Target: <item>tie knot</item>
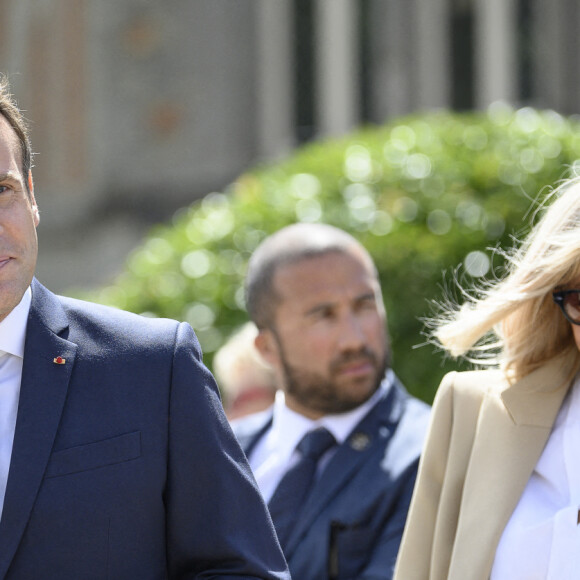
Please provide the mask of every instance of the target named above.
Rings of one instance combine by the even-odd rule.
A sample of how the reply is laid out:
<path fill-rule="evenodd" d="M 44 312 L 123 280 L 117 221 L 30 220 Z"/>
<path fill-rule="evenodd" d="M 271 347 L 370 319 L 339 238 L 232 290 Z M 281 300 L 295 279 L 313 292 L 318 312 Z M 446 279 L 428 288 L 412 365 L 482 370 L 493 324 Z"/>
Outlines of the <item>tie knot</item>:
<path fill-rule="evenodd" d="M 317 461 L 330 447 L 336 443 L 334 436 L 325 428 L 321 427 L 311 431 L 307 432 L 299 443 L 297 448 L 302 454 L 304 456 Z"/>

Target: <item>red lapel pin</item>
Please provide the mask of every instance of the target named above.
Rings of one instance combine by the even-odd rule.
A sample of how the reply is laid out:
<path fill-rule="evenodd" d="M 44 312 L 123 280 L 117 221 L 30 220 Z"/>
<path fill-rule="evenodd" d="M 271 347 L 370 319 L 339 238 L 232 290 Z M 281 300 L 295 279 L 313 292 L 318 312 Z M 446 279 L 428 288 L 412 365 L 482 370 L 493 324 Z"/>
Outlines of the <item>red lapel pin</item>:
<path fill-rule="evenodd" d="M 53 359 L 53 361 L 56 364 L 63 365 L 66 363 L 66 359 L 60 356 L 57 357 Z"/>

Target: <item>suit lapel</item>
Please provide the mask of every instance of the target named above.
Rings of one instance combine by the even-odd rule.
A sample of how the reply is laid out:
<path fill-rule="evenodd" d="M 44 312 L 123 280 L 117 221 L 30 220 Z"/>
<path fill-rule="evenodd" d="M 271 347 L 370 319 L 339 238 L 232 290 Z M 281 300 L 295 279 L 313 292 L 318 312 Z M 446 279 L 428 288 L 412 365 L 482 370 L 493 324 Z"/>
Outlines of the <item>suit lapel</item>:
<path fill-rule="evenodd" d="M 76 351 L 76 345 L 56 335 L 66 331 L 65 315 L 57 299 L 34 280 L 32 287 L 33 294 L 27 329 L 19 404 L 12 456 L 2 517 L 0 524 L 0 578 L 4 577 L 20 542 L 42 482 L 44 473 L 50 456 L 63 409 Z M 54 359 L 61 356 L 65 364 L 55 364 Z"/>
<path fill-rule="evenodd" d="M 518 502 L 544 448 L 554 422 L 570 384 L 572 368 L 564 358 L 529 375 L 501 393 L 488 393 L 483 403 L 476 431 L 481 435 L 476 437 L 465 479 L 455 544 L 449 578 L 474 579 L 489 578 L 496 549 L 502 533 Z"/>
<path fill-rule="evenodd" d="M 383 454 L 387 438 L 391 436 L 400 414 L 400 405 L 395 403 L 399 392 L 394 384 L 385 396 L 362 420 L 354 429 L 351 434 L 338 449 L 316 483 L 301 511 L 301 515 L 288 541 L 285 553 L 287 560 L 291 557 L 301 539 L 307 532 L 316 518 L 358 472 L 361 466 L 371 457 L 379 453 Z M 386 431 L 379 429 L 381 425 L 386 426 Z M 385 431 L 385 436 L 380 436 L 381 431 Z"/>

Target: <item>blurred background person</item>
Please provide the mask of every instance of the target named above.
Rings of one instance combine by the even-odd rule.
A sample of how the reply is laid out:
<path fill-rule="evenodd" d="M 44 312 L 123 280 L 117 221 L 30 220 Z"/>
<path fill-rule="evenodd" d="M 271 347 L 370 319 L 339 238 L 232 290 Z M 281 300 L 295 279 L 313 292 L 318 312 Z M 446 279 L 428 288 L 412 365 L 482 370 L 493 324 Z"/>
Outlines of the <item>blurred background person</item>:
<path fill-rule="evenodd" d="M 443 317 L 434 334 L 446 351 L 454 357 L 470 353 L 480 362 L 495 369 L 449 374 L 444 378 L 435 399 L 432 420 L 397 565 L 396 580 L 510 580 L 577 579 L 580 568 L 580 472 L 577 453 L 580 448 L 580 198 L 580 181 L 576 179 L 549 195 L 550 206 L 512 259 L 508 276 Z"/>
<path fill-rule="evenodd" d="M 428 416 L 428 406 L 408 395 L 390 367 L 390 349 L 381 289 L 375 266 L 366 249 L 348 233 L 326 224 L 293 224 L 266 238 L 251 256 L 246 281 L 247 310 L 259 329 L 255 347 L 275 370 L 280 388 L 272 411 L 249 416 L 232 423 L 249 461 L 270 511 L 293 578 L 304 580 L 382 580 L 391 578 L 410 500 Z"/>
<path fill-rule="evenodd" d="M 265 410 L 273 404 L 276 391 L 276 378 L 273 370 L 264 360 L 256 348 L 255 339 L 258 333 L 256 326 L 251 322 L 247 322 L 230 337 L 227 341 L 216 353 L 213 360 L 213 370 L 221 390 L 224 406 L 228 419 L 235 419 L 253 413 Z"/>

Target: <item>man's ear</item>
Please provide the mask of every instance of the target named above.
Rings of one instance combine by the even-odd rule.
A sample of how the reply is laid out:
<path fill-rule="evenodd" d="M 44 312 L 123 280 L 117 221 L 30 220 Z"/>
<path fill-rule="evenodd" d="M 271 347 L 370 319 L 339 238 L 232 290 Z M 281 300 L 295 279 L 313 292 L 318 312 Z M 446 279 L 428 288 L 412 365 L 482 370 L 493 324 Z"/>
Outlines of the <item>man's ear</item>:
<path fill-rule="evenodd" d="M 257 350 L 267 363 L 275 368 L 279 366 L 280 361 L 278 344 L 272 331 L 268 329 L 261 329 L 255 339 L 255 345 Z"/>
<path fill-rule="evenodd" d="M 35 226 L 38 226 L 40 218 L 39 213 L 38 207 L 35 199 L 34 192 L 34 187 L 32 175 L 31 171 L 29 171 L 27 179 L 29 199 L 32 207 Z"/>

